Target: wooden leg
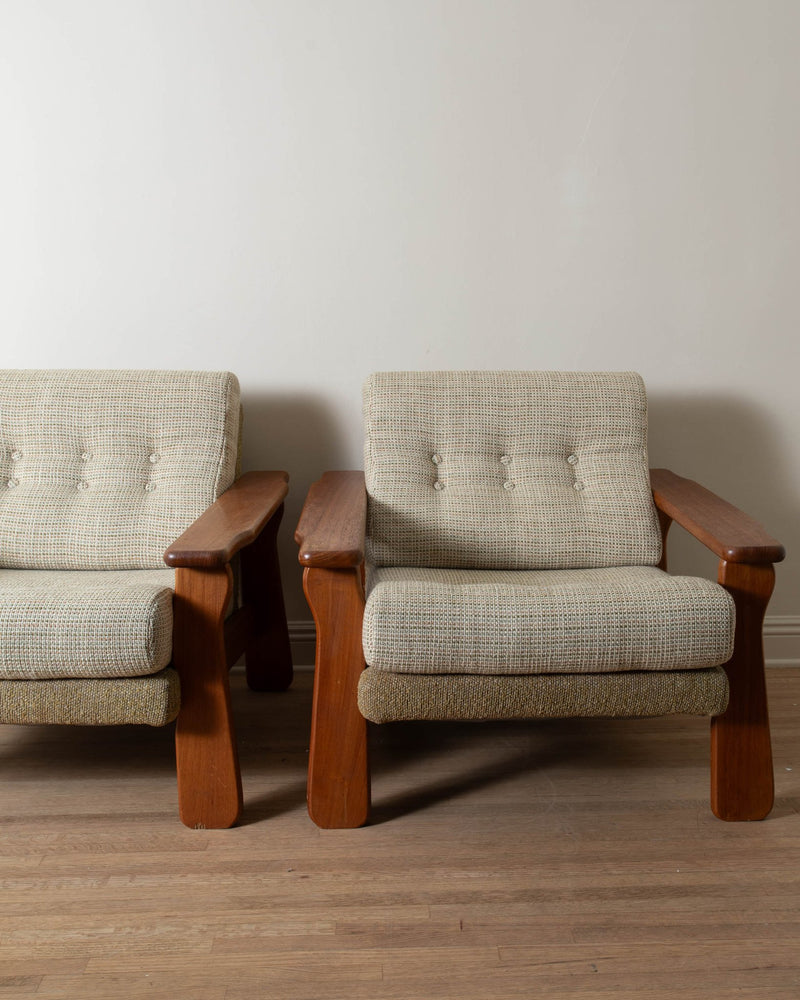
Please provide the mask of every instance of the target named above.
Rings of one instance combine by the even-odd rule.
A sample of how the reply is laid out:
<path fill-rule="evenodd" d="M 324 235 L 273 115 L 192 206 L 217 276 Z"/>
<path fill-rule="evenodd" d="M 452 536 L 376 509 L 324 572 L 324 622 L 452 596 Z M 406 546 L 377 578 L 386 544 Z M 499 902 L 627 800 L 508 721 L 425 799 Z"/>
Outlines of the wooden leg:
<path fill-rule="evenodd" d="M 357 708 L 357 684 L 364 665 L 361 633 L 364 604 L 364 596 L 359 570 L 308 568 L 304 572 L 304 589 L 316 623 L 317 638 L 308 786 L 308 810 L 313 821 L 322 828 L 352 828 L 360 826 L 367 821 L 370 805 L 370 783 L 368 762 L 367 723 Z"/>
<path fill-rule="evenodd" d="M 711 722 L 711 809 L 722 820 L 736 821 L 763 819 L 771 810 L 774 797 L 774 783 L 764 666 L 762 628 L 765 610 L 774 585 L 774 570 L 771 565 L 748 565 L 721 561 L 718 580 L 731 593 L 736 605 L 736 629 L 734 655 L 725 666 L 730 686 L 730 702 L 726 712 Z"/>
<path fill-rule="evenodd" d="M 254 634 L 247 644 L 245 655 L 247 680 L 250 688 L 257 691 L 284 691 L 292 684 L 293 668 L 277 551 L 277 534 L 283 511 L 282 504 L 254 543 L 241 551 L 242 590 L 244 602 L 253 608 Z"/>
<path fill-rule="evenodd" d="M 232 722 L 228 676 L 222 621 L 232 590 L 232 574 L 229 566 L 216 570 L 177 568 L 174 607 L 173 663 L 181 678 L 181 708 L 176 725 L 176 749 L 180 816 L 183 823 L 191 828 L 228 828 L 236 822 L 242 809 L 242 790 L 238 756 Z"/>

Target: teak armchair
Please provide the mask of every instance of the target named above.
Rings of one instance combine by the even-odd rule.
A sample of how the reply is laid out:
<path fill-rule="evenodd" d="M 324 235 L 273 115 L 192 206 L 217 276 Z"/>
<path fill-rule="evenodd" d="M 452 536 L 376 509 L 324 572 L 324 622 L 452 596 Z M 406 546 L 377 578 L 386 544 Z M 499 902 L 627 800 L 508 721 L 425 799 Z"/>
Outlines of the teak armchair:
<path fill-rule="evenodd" d="M 189 827 L 225 828 L 235 823 L 242 809 L 242 788 L 231 708 L 227 670 L 244 653 L 249 686 L 257 690 L 284 690 L 292 681 L 292 666 L 275 543 L 289 481 L 284 472 L 249 472 L 237 478 L 241 397 L 236 377 L 226 372 L 109 371 L 0 371 L 0 460 L 3 464 L 0 524 L 0 722 L 19 724 L 165 725 L 176 719 L 176 749 L 180 818 Z M 237 555 L 241 587 L 235 587 L 234 566 Z"/>
<path fill-rule="evenodd" d="M 773 806 L 773 780 L 761 629 L 782 547 L 750 518 L 692 481 L 647 466 L 645 392 L 635 373 L 414 372 L 374 374 L 365 385 L 365 472 L 327 472 L 310 490 L 296 531 L 305 590 L 318 630 L 308 786 L 309 814 L 320 827 L 355 827 L 367 821 L 370 805 L 367 721 L 699 714 L 711 717 L 711 808 L 722 820 L 760 820 Z M 664 541 L 674 520 L 720 556 L 719 583 L 667 574 Z"/>

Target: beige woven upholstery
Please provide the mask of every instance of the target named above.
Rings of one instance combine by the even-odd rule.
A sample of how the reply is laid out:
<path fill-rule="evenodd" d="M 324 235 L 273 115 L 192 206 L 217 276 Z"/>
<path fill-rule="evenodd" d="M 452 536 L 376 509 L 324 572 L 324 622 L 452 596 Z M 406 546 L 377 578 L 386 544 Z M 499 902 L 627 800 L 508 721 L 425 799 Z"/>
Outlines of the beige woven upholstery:
<path fill-rule="evenodd" d="M 658 564 L 661 551 L 661 538 L 649 486 L 646 437 L 646 396 L 640 376 L 633 373 L 496 372 L 388 372 L 370 376 L 364 388 L 365 472 L 369 499 L 367 560 L 377 565 L 506 569 L 577 568 Z"/>
<path fill-rule="evenodd" d="M 9 568 L 50 569 L 126 569 L 163 567 L 163 552 L 233 481 L 237 455 L 240 396 L 237 378 L 227 372 L 1 370 L 0 375 L 0 491 L 0 565 Z"/>
<path fill-rule="evenodd" d="M 363 622 L 363 651 L 368 667 L 360 689 L 369 718 L 487 718 L 571 714 L 649 715 L 680 711 L 717 713 L 727 697 L 726 676 L 712 669 L 730 659 L 736 618 L 732 598 L 722 587 L 703 579 L 670 576 L 658 569 L 662 541 L 648 476 L 646 395 L 641 378 L 632 372 L 466 372 L 381 372 L 368 378 L 364 388 L 365 476 L 368 501 L 366 603 Z M 670 674 L 658 680 L 634 680 L 624 672 Z M 575 675 L 599 675 L 578 683 Z M 419 675 L 407 681 L 393 675 Z"/>
<path fill-rule="evenodd" d="M 365 661 L 377 670 L 425 674 L 603 673 L 635 670 L 662 671 L 711 667 L 727 662 L 733 650 L 734 603 L 724 588 L 704 579 L 669 575 L 654 567 L 626 567 L 608 569 L 521 571 L 378 568 L 370 571 L 363 629 Z"/>
<path fill-rule="evenodd" d="M 227 372 L 48 370 L 3 370 L 0 379 L 0 721 L 164 725 L 176 716 L 181 695 L 176 673 L 166 669 L 172 653 L 174 571 L 164 568 L 163 551 L 233 482 L 239 446 L 240 395 L 237 377 Z"/>
<path fill-rule="evenodd" d="M 0 679 L 132 677 L 157 673 L 170 663 L 172 644 L 174 570 L 97 571 L 0 570 Z"/>

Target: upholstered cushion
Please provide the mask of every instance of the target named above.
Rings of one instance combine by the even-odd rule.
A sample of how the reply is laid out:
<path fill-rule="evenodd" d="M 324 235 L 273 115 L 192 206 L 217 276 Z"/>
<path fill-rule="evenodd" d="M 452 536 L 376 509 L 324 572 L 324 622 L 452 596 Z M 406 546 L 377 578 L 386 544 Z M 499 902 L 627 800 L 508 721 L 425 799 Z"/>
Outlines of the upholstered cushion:
<path fill-rule="evenodd" d="M 0 566 L 36 569 L 117 569 L 161 567 L 165 550 L 233 481 L 237 454 L 240 396 L 237 378 L 226 372 L 0 370 Z"/>
<path fill-rule="evenodd" d="M 62 571 L 0 570 L 0 679 L 18 679 L 126 677 L 155 674 L 170 662 L 172 646 L 172 603 L 175 572 L 166 568 L 159 570 L 107 571 Z"/>
<path fill-rule="evenodd" d="M 68 725 L 123 725 L 127 724 L 163 726 L 176 719 L 180 706 L 180 684 L 177 672 L 170 667 L 155 674 L 141 677 L 44 680 L 0 680 L 0 723 L 35 725 L 53 724 Z"/>
<path fill-rule="evenodd" d="M 464 673 L 497 674 L 614 672 L 633 670 L 656 671 L 712 667 L 724 663 L 733 653 L 734 601 L 723 588 L 705 579 L 669 575 L 654 567 L 546 571 L 439 570 L 396 567 L 370 569 L 363 629 L 365 661 L 377 670 L 430 674 Z"/>
<path fill-rule="evenodd" d="M 635 671 L 607 674 L 569 675 L 565 674 L 494 676 L 490 675 L 435 675 L 403 674 L 371 669 L 362 672 L 358 687 L 358 707 L 366 718 L 377 723 L 404 720 L 482 720 L 585 717 L 641 717 L 680 714 L 715 716 L 725 711 L 728 701 L 728 681 L 723 668 L 682 671 Z"/>
<path fill-rule="evenodd" d="M 658 564 L 662 542 L 649 484 L 646 442 L 646 398 L 642 380 L 634 373 L 510 372 L 392 372 L 375 374 L 365 383 L 364 398 L 366 483 L 368 495 L 368 559 L 377 565 L 517 569 L 574 568 Z"/>

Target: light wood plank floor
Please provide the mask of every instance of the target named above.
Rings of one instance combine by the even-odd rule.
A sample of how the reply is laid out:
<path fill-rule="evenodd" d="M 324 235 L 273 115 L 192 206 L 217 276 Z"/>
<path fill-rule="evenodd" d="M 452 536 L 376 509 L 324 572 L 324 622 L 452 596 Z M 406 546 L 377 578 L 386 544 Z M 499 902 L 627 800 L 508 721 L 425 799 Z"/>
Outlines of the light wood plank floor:
<path fill-rule="evenodd" d="M 800 671 L 786 669 L 769 674 L 778 799 L 771 819 L 759 824 L 723 824 L 707 807 L 707 721 L 690 719 L 471 725 L 405 724 L 373 730 L 375 820 L 358 831 L 318 831 L 305 814 L 304 793 L 311 674 L 302 672 L 286 695 L 252 695 L 236 673 L 234 698 L 242 745 L 246 816 L 240 828 L 222 832 L 188 831 L 177 821 L 171 731 L 14 728 L 0 729 L 4 781 L 0 855 L 0 997 L 228 1000 L 326 998 L 416 1000 L 500 1000 L 504 998 L 673 998 L 800 998 Z"/>

